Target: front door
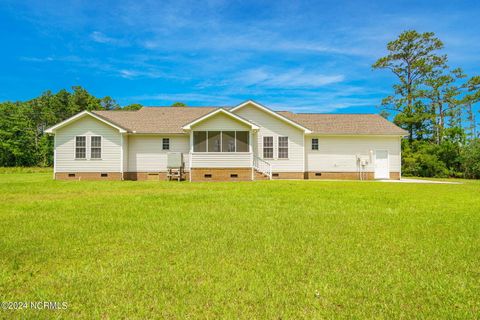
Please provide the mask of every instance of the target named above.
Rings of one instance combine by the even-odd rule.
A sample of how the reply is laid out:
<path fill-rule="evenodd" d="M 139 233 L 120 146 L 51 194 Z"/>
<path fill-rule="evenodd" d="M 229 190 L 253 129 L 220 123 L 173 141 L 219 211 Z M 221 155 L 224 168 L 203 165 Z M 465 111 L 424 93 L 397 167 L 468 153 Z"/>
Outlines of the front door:
<path fill-rule="evenodd" d="M 375 163 L 375 179 L 389 179 L 390 177 L 389 173 L 388 152 L 387 150 L 376 150 Z"/>

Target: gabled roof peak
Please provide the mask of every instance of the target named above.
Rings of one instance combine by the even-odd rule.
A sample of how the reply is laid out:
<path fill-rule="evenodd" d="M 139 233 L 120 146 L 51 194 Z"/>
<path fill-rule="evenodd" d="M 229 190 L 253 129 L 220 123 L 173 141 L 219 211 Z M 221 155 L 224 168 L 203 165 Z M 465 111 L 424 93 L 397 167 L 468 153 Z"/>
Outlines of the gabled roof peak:
<path fill-rule="evenodd" d="M 256 130 L 260 128 L 248 120 L 247 120 L 242 117 L 231 112 L 226 109 L 222 108 L 219 108 L 207 114 L 186 124 L 181 128 L 185 130 L 190 130 L 192 126 L 206 120 L 211 117 L 216 115 L 220 113 L 222 113 L 243 123 L 249 126 L 253 129 Z"/>
<path fill-rule="evenodd" d="M 280 114 L 265 106 L 250 99 L 238 105 L 230 110 L 233 113 L 244 107 L 248 105 L 252 105 L 277 118 L 303 131 L 308 134 L 311 133 L 311 130 L 292 120 L 285 116 Z"/>

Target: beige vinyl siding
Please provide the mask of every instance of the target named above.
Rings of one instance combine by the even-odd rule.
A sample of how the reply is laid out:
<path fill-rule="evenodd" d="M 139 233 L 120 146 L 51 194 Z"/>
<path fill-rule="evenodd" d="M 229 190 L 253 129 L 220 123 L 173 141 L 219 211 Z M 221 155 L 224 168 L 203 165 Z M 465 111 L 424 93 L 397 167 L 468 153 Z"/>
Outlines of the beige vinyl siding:
<path fill-rule="evenodd" d="M 307 136 L 305 140 L 306 150 L 306 171 L 331 172 L 355 172 L 358 170 L 356 156 L 359 155 L 363 159 L 367 159 L 369 163 L 365 168 L 365 171 L 374 172 L 375 150 L 387 150 L 389 154 L 389 168 L 390 172 L 400 172 L 401 166 L 401 161 L 400 152 L 401 146 L 400 137 L 350 136 Z M 318 138 L 319 144 L 319 150 L 311 150 L 311 138 Z M 370 156 L 370 150 L 374 153 Z"/>
<path fill-rule="evenodd" d="M 274 172 L 304 172 L 304 135 L 303 131 L 293 126 L 282 120 L 275 117 L 256 107 L 251 105 L 247 105 L 234 112 L 238 115 L 249 120 L 260 127 L 259 131 L 254 136 L 254 141 L 253 148 L 259 157 L 263 158 L 263 136 L 273 136 L 273 145 L 274 159 L 264 159 L 270 163 Z M 288 136 L 288 159 L 278 159 L 278 137 Z"/>
<path fill-rule="evenodd" d="M 68 125 L 57 130 L 55 138 L 55 160 L 56 158 L 55 168 L 56 172 L 121 172 L 121 135 L 118 130 L 90 116 L 86 116 Z M 90 159 L 90 136 L 102 136 L 102 146 L 101 159 Z M 86 136 L 86 159 L 75 159 L 75 136 Z"/>
<path fill-rule="evenodd" d="M 184 153 L 184 162 L 186 167 L 188 167 L 189 137 L 188 135 L 182 135 L 170 136 L 166 135 L 162 136 L 158 135 L 128 135 L 128 172 L 161 172 L 167 170 L 167 152 L 180 152 Z M 162 138 L 170 138 L 170 150 L 162 150 Z"/>
<path fill-rule="evenodd" d="M 128 154 L 129 156 L 128 149 L 128 136 L 127 134 L 123 134 L 122 142 L 123 148 L 123 172 L 127 172 L 128 170 Z"/>
<path fill-rule="evenodd" d="M 192 168 L 245 168 L 252 167 L 252 154 L 247 152 L 245 153 L 237 153 L 239 152 L 231 153 L 224 152 L 206 153 L 192 153 Z"/>
<path fill-rule="evenodd" d="M 243 123 L 223 113 L 219 113 L 207 119 L 193 126 L 192 125 L 192 130 L 197 131 L 233 131 L 237 130 L 238 131 L 242 131 L 240 130 L 246 131 L 250 130 L 250 127 Z"/>

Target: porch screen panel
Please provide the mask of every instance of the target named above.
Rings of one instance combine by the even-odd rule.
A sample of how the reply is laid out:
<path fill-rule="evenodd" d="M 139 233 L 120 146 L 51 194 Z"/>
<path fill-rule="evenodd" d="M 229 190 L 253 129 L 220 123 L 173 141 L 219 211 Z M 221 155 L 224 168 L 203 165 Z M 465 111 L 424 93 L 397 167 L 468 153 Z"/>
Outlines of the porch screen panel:
<path fill-rule="evenodd" d="M 219 131 L 208 131 L 208 139 L 207 137 L 208 143 L 208 152 L 221 152 L 221 132 Z"/>
<path fill-rule="evenodd" d="M 237 152 L 249 152 L 249 132 L 247 131 L 237 131 L 236 134 L 236 140 Z"/>
<path fill-rule="evenodd" d="M 222 152 L 235 152 L 235 131 L 222 131 Z"/>
<path fill-rule="evenodd" d="M 208 151 L 206 149 L 207 144 L 206 143 L 207 139 L 207 135 L 206 131 L 194 131 L 193 134 L 194 152 L 204 152 Z"/>

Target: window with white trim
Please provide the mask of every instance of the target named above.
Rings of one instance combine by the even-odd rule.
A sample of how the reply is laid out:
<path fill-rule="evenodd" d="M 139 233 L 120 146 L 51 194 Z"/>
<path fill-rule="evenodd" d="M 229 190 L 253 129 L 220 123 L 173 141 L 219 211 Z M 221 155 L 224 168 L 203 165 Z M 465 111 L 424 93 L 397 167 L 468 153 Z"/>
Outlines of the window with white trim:
<path fill-rule="evenodd" d="M 281 159 L 288 159 L 288 137 L 278 137 L 278 158 Z"/>
<path fill-rule="evenodd" d="M 319 142 L 318 138 L 312 138 L 311 143 L 311 149 L 314 150 L 319 150 Z"/>
<path fill-rule="evenodd" d="M 163 138 L 162 141 L 162 150 L 170 150 L 170 139 L 168 138 Z"/>
<path fill-rule="evenodd" d="M 91 142 L 90 146 L 91 150 L 90 157 L 92 159 L 101 159 L 102 153 L 102 148 L 101 150 L 102 144 L 102 140 L 101 136 L 91 136 Z"/>
<path fill-rule="evenodd" d="M 272 159 L 273 157 L 273 137 L 271 136 L 267 136 L 263 137 L 263 158 L 266 159 Z"/>
<path fill-rule="evenodd" d="M 86 137 L 84 136 L 76 136 L 75 139 L 75 159 L 86 159 Z"/>

